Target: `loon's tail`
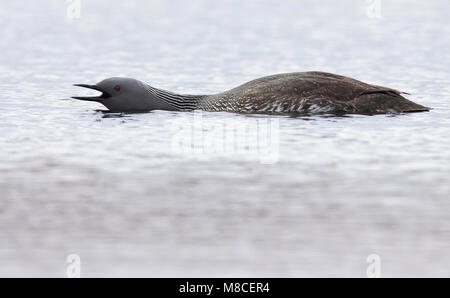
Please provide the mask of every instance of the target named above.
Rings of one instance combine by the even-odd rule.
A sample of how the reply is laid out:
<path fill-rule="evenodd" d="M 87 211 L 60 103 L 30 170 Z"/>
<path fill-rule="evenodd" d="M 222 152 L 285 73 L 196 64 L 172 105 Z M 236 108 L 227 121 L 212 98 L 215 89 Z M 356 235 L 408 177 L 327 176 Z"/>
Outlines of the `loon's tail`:
<path fill-rule="evenodd" d="M 409 113 L 430 111 L 430 108 L 413 102 L 407 99 L 401 95 L 401 92 L 391 89 L 383 89 L 379 90 L 372 90 L 364 92 L 355 98 L 351 103 L 359 113 L 366 114 L 402 113 Z"/>

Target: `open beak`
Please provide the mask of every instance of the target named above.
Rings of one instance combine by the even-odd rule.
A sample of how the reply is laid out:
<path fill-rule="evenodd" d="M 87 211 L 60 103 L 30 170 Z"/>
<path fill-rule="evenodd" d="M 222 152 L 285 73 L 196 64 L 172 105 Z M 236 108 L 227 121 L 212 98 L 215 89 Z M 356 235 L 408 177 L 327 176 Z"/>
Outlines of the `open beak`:
<path fill-rule="evenodd" d="M 91 97 L 71 97 L 74 99 L 82 100 L 86 101 L 90 101 L 101 102 L 103 98 L 104 99 L 111 97 L 111 95 L 107 92 L 103 90 L 99 87 L 95 85 L 79 84 L 74 84 L 74 86 L 82 87 L 95 90 L 100 92 L 103 93 L 99 96 Z"/>

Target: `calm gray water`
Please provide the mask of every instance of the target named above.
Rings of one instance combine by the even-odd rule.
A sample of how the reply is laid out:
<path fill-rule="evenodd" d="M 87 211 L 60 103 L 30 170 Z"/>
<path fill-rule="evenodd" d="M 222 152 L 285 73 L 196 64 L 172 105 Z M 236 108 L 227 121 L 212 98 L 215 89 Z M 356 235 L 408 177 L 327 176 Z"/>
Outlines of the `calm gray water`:
<path fill-rule="evenodd" d="M 0 10 L 0 236 L 0 276 L 66 276 L 68 254 L 80 255 L 82 276 L 147 276 L 158 277 L 237 276 L 241 277 L 366 276 L 368 254 L 380 255 L 382 276 L 450 276 L 450 22 L 450 3 L 446 0 L 382 0 L 380 14 L 369 9 L 365 0 L 325 1 L 81 1 L 81 13 L 78 19 L 65 1 L 3 1 Z M 104 114 L 99 104 L 62 99 L 92 93 L 70 85 L 74 83 L 93 83 L 112 76 L 133 77 L 165 89 L 183 93 L 214 93 L 228 89 L 255 78 L 275 73 L 311 70 L 328 71 L 407 91 L 415 102 L 435 108 L 431 112 L 405 115 L 300 118 L 238 115 L 229 113 L 175 113 L 159 111 L 145 114 Z M 260 151 L 238 150 L 239 140 L 251 140 L 256 127 L 271 128 L 268 160 Z M 216 131 L 234 131 L 236 138 L 226 138 Z M 232 148 L 228 151 L 214 150 L 212 143 Z M 202 142 L 196 131 L 207 134 L 210 142 Z M 179 145 L 187 133 L 187 146 Z"/>

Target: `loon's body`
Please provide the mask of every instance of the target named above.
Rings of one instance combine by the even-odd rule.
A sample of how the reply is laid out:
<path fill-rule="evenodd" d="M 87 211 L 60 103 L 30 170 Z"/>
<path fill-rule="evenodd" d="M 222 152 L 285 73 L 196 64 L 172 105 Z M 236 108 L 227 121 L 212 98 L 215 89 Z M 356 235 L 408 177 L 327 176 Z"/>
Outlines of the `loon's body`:
<path fill-rule="evenodd" d="M 403 97 L 401 92 L 393 89 L 364 83 L 347 77 L 321 72 L 304 72 L 273 75 L 257 79 L 225 92 L 211 95 L 181 95 L 155 88 L 138 80 L 123 78 L 113 78 L 107 79 L 95 85 L 76 85 L 102 91 L 102 96 L 96 97 L 73 97 L 77 99 L 101 102 L 111 111 L 128 112 L 139 112 L 155 110 L 186 111 L 198 110 L 211 111 L 222 111 L 240 113 L 300 114 L 377 114 L 430 111 L 427 107 L 417 104 Z"/>

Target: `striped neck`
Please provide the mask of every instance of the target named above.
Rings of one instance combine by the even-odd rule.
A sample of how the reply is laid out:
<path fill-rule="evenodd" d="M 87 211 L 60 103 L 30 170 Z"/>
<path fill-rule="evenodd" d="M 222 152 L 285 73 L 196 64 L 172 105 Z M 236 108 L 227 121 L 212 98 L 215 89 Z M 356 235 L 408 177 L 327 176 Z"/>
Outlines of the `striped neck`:
<path fill-rule="evenodd" d="M 177 110 L 182 111 L 191 111 L 196 109 L 199 102 L 202 96 L 190 95 L 182 95 L 170 92 L 165 90 L 159 89 L 149 86 L 150 92 L 159 99 L 163 101 Z"/>

